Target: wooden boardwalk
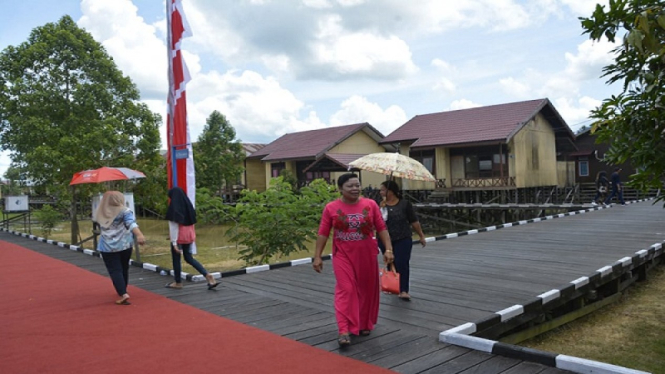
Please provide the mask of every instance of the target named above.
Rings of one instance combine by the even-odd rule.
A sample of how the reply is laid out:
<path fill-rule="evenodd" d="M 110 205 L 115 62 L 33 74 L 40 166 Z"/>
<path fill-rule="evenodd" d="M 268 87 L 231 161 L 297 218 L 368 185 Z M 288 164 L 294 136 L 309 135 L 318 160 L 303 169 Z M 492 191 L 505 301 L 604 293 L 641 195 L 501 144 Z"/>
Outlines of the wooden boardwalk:
<path fill-rule="evenodd" d="M 495 312 L 532 299 L 538 295 L 596 271 L 642 249 L 665 240 L 665 212 L 660 204 L 642 202 L 587 213 L 429 243 L 425 249 L 415 246 L 412 258 L 411 302 L 404 302 L 393 296 L 382 295 L 379 322 L 371 336 L 354 339 L 354 344 L 342 352 L 338 350 L 336 340 L 337 333 L 332 304 L 334 279 L 330 262 L 325 260 L 323 274 L 316 274 L 309 265 L 287 267 L 269 271 L 224 278 L 217 291 L 207 291 L 203 283 L 187 283 L 184 290 L 164 289 L 164 284 L 171 279 L 146 270 L 133 268 L 130 277 L 131 284 L 207 311 L 317 347 L 402 373 L 560 373 L 564 371 L 533 363 L 484 353 L 438 342 L 438 334 L 442 331 L 469 322 L 480 320 Z M 2 232 L 0 238 L 72 263 L 100 274 L 107 275 L 102 261 L 98 258 Z"/>

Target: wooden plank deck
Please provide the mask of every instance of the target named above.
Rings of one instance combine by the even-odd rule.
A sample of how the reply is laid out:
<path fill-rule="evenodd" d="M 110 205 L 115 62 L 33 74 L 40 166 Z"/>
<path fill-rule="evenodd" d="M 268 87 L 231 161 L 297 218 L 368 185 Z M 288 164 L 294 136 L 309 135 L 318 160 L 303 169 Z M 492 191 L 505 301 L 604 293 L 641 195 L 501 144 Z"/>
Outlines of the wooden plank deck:
<path fill-rule="evenodd" d="M 582 214 L 429 243 L 425 249 L 415 245 L 412 260 L 411 302 L 404 302 L 393 296 L 382 295 L 379 322 L 371 337 L 357 337 L 350 348 L 340 352 L 337 346 L 332 294 L 334 281 L 330 262 L 324 261 L 324 274 L 317 274 L 307 265 L 288 267 L 262 272 L 225 278 L 217 291 L 208 291 L 204 284 L 187 283 L 184 290 L 173 290 L 162 287 L 171 279 L 143 269 L 131 268 L 130 284 L 207 311 L 317 347 L 402 373 L 562 373 L 557 369 L 505 357 L 492 355 L 438 342 L 438 333 L 464 323 L 480 320 L 495 312 L 532 299 L 539 294 L 561 286 L 651 245 L 665 240 L 665 212 L 660 204 L 642 202 Z M 100 274 L 107 275 L 102 261 L 98 258 L 2 232 L 0 238 L 66 261 Z"/>

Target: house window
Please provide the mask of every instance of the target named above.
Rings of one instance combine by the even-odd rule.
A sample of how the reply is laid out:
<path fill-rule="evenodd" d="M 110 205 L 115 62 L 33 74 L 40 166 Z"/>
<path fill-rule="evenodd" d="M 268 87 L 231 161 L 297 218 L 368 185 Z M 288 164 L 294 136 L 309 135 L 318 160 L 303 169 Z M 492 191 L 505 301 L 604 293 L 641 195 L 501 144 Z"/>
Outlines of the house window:
<path fill-rule="evenodd" d="M 430 173 L 434 174 L 434 150 L 425 150 L 421 151 L 411 151 L 408 156 L 418 161 L 425 166 L 425 167 Z"/>
<path fill-rule="evenodd" d="M 285 169 L 286 167 L 284 162 L 281 162 L 277 163 L 271 163 L 271 174 L 272 178 L 276 178 L 280 176 L 281 171 Z"/>
<path fill-rule="evenodd" d="M 579 162 L 579 176 L 589 176 L 589 161 L 584 159 L 580 159 Z"/>

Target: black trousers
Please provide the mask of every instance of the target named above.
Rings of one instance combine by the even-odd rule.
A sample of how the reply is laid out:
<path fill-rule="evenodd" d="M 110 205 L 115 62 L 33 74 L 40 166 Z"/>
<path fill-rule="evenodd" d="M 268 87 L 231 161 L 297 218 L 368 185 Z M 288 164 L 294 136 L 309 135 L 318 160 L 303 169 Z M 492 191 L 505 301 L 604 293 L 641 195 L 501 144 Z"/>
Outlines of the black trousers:
<path fill-rule="evenodd" d="M 400 292 L 404 292 L 409 293 L 410 264 L 409 266 L 413 243 L 413 239 L 409 237 L 393 241 L 392 241 L 395 269 L 400 276 Z M 382 242 L 379 239 L 379 246 L 382 253 L 385 253 L 385 249 Z"/>
<path fill-rule="evenodd" d="M 129 265 L 133 249 L 131 246 L 130 248 L 119 252 L 100 252 L 115 289 L 118 295 L 121 296 L 127 292 Z"/>

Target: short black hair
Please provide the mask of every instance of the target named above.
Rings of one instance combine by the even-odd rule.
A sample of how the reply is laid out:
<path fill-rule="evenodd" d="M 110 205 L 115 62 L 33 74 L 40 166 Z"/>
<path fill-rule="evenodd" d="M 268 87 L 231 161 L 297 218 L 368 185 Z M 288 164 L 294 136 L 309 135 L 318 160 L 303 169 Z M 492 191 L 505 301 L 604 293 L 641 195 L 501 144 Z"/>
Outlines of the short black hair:
<path fill-rule="evenodd" d="M 346 173 L 338 177 L 337 184 L 338 188 L 340 188 L 341 189 L 344 183 L 353 178 L 359 178 L 357 174 L 353 173 Z"/>
<path fill-rule="evenodd" d="M 399 185 L 394 181 L 392 180 L 388 180 L 383 182 L 380 184 L 386 188 L 386 190 L 393 192 L 393 193 L 397 198 L 401 199 L 403 197 L 402 196 Z"/>

